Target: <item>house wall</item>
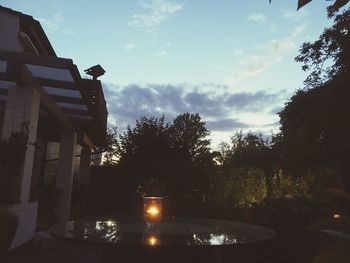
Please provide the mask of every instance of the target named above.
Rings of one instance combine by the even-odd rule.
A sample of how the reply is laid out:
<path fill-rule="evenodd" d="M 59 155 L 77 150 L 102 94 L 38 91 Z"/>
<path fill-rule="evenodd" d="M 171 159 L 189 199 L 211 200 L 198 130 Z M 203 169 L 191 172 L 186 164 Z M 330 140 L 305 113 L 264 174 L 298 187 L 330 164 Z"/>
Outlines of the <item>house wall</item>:
<path fill-rule="evenodd" d="M 22 45 L 19 39 L 20 25 L 20 21 L 19 17 L 0 10 L 0 39 L 1 37 L 0 46 L 0 50 L 9 51 L 22 51 L 24 50 Z"/>

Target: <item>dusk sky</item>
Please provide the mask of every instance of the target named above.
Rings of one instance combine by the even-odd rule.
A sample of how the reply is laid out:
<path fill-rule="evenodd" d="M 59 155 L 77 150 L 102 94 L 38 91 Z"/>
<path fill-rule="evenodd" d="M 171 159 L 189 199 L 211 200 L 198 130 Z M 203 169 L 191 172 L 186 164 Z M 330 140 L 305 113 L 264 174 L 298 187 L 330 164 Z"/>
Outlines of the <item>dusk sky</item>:
<path fill-rule="evenodd" d="M 84 69 L 100 63 L 107 72 L 101 77 L 109 113 L 109 124 L 118 126 L 119 133 L 124 131 L 127 124 L 133 125 L 140 116 L 164 116 L 169 121 L 179 114 L 184 112 L 199 113 L 211 131 L 212 148 L 216 149 L 220 141 L 226 141 L 238 130 L 269 133 L 278 131 L 278 112 L 298 88 L 302 88 L 306 73 L 301 71 L 301 65 L 293 61 L 303 41 L 314 41 L 331 22 L 326 17 L 326 6 L 330 3 L 324 0 L 314 1 L 296 12 L 297 0 L 273 0 L 271 6 L 268 0 L 146 0 L 72 1 L 22 0 L 0 0 L 0 4 L 18 11 L 31 15 L 40 22 L 59 57 L 71 58 L 83 74 Z"/>

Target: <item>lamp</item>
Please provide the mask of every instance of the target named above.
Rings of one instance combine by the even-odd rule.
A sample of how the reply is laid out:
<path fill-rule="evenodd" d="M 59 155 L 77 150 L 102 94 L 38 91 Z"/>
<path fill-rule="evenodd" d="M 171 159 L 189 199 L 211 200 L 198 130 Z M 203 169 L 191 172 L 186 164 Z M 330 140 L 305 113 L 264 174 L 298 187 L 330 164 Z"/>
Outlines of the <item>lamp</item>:
<path fill-rule="evenodd" d="M 143 200 L 143 214 L 145 222 L 150 223 L 155 223 L 159 222 L 162 218 L 162 211 L 163 197 L 144 197 Z"/>

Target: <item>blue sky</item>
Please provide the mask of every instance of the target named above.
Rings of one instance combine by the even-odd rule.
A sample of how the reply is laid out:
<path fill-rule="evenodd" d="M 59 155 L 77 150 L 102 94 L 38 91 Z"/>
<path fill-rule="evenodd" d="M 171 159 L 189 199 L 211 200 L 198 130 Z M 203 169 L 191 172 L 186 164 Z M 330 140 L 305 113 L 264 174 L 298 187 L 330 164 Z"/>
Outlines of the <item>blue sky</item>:
<path fill-rule="evenodd" d="M 108 104 L 109 123 L 117 125 L 121 133 L 129 123 L 133 125 L 140 116 L 164 116 L 170 121 L 179 114 L 184 112 L 199 113 L 211 131 L 212 146 L 214 150 L 221 141 L 226 141 L 238 130 L 268 133 L 278 130 L 278 118 L 276 114 L 296 89 L 301 88 L 306 75 L 294 60 L 303 41 L 315 41 L 326 26 L 332 25 L 326 15 L 327 1 L 313 1 L 297 12 L 296 10 L 297 0 L 273 0 L 271 5 L 265 0 L 236 1 L 228 0 L 129 0 L 88 1 L 76 0 L 72 1 L 22 0 L 0 0 L 0 4 L 33 16 L 40 21 L 58 56 L 72 59 L 81 71 L 95 64 L 101 64 L 107 72 L 101 79 Z"/>

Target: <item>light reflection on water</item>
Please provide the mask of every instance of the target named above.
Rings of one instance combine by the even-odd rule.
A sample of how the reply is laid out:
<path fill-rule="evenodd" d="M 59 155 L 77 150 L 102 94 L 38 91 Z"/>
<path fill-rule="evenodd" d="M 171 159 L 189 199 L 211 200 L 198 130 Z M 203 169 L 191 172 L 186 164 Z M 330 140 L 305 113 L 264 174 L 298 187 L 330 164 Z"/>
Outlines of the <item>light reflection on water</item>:
<path fill-rule="evenodd" d="M 138 245 L 148 245 L 152 246 L 163 245 L 177 245 L 200 246 L 223 245 L 232 245 L 257 241 L 271 238 L 275 235 L 273 231 L 262 227 L 235 222 L 215 220 L 193 220 L 179 219 L 151 224 L 147 224 L 142 221 L 128 220 L 116 220 L 109 219 L 105 220 L 93 220 L 71 221 L 63 224 L 55 229 L 57 235 L 63 235 L 70 238 L 85 240 L 104 243 Z"/>
<path fill-rule="evenodd" d="M 205 234 L 207 235 L 199 234 L 193 234 L 192 239 L 193 237 L 193 243 L 190 242 L 189 245 L 230 245 L 237 244 L 239 243 L 236 236 L 232 235 L 222 234 Z M 240 242 L 243 243 L 245 242 Z"/>
<path fill-rule="evenodd" d="M 109 220 L 101 221 L 103 220 L 89 223 L 85 223 L 84 230 L 84 235 L 83 239 L 87 240 L 103 242 L 108 243 L 123 243 L 123 237 L 130 241 L 135 238 L 142 237 L 143 242 L 142 243 L 150 246 L 161 245 L 161 238 L 162 234 L 159 229 L 152 232 L 152 228 L 149 228 L 149 225 L 145 225 L 145 229 L 137 235 L 130 233 L 121 231 L 122 225 L 114 220 Z M 177 237 L 175 234 L 170 235 L 164 234 L 163 235 L 167 241 L 167 243 L 172 243 L 172 235 L 174 238 L 176 243 L 182 243 L 188 245 L 213 245 L 238 244 L 237 236 L 220 233 L 221 234 L 202 233 L 191 233 L 187 235 L 183 234 Z"/>
<path fill-rule="evenodd" d="M 87 240 L 103 242 L 108 243 L 117 243 L 121 238 L 120 229 L 119 225 L 117 221 L 111 220 L 104 220 L 106 221 L 101 221 L 89 222 L 85 223 L 84 232 L 84 239 Z"/>

